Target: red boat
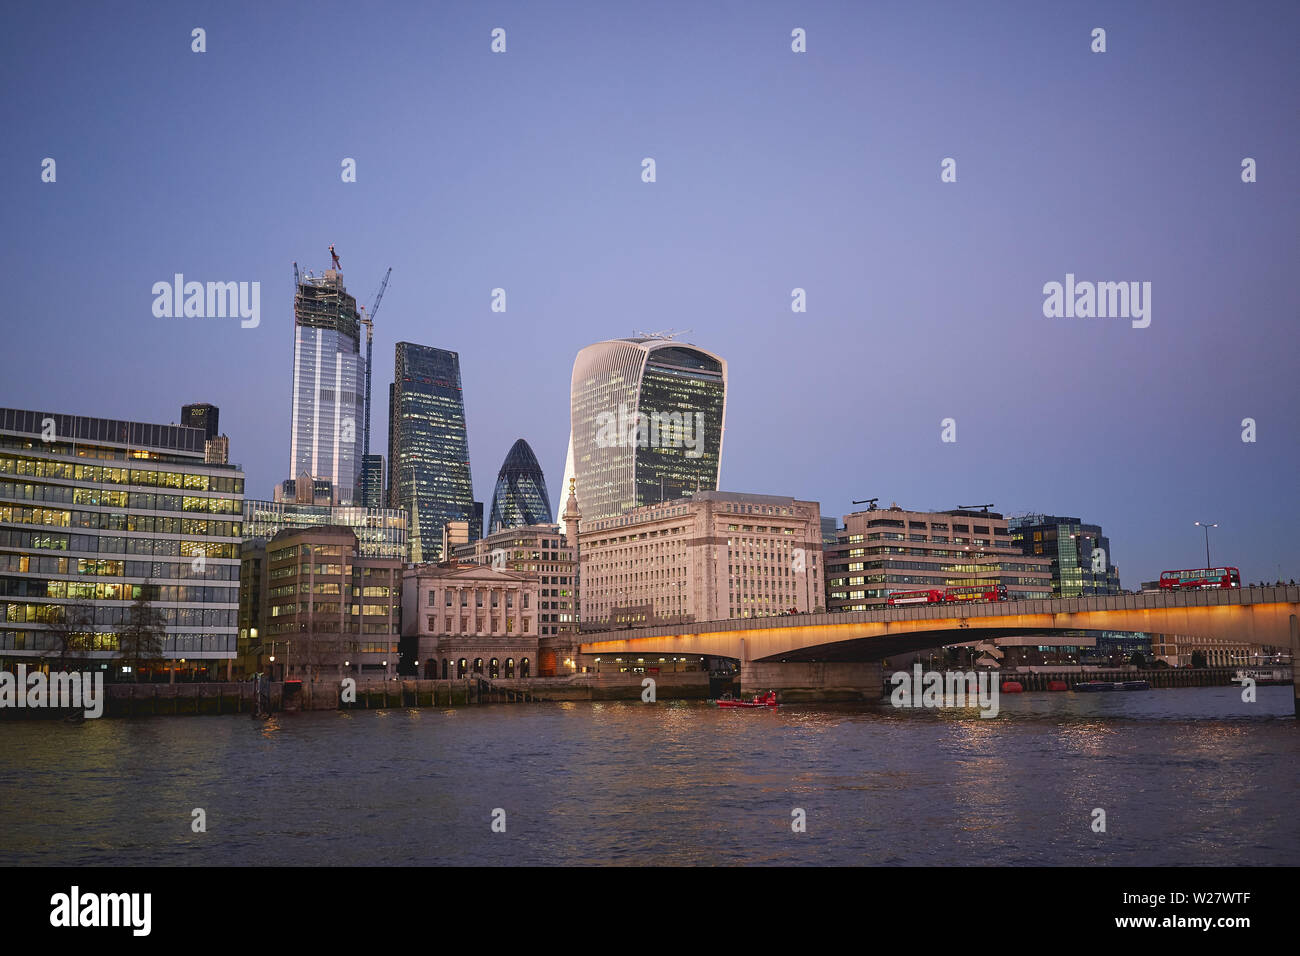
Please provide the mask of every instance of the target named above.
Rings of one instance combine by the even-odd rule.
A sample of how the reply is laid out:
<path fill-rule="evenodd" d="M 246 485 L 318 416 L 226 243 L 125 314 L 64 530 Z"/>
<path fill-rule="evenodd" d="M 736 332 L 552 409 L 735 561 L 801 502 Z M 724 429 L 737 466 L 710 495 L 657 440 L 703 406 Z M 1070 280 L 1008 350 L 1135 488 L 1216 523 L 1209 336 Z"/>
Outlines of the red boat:
<path fill-rule="evenodd" d="M 775 692 L 770 690 L 766 695 L 762 696 L 755 695 L 751 700 L 734 699 L 729 694 L 716 700 L 717 707 L 726 708 L 746 708 L 775 707 L 779 706 Z"/>

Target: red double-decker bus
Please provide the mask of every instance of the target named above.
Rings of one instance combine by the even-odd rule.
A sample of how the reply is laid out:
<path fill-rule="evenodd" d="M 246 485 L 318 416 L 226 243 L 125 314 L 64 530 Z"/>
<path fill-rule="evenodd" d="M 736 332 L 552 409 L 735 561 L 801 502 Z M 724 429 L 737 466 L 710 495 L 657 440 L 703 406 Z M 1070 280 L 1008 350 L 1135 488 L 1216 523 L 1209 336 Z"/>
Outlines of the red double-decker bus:
<path fill-rule="evenodd" d="M 1006 601 L 1008 598 L 1006 585 L 990 583 L 985 584 L 932 589 L 901 591 L 892 592 L 888 597 L 888 606 L 901 606 L 919 604 L 954 603 L 985 601 Z"/>
<path fill-rule="evenodd" d="M 943 603 L 945 599 L 945 591 L 938 589 L 897 591 L 888 594 L 888 606 L 899 606 L 917 604 L 926 604 Z"/>
<path fill-rule="evenodd" d="M 960 602 L 985 601 L 991 602 L 1000 601 L 1006 601 L 1008 597 L 1006 585 L 996 584 L 990 582 L 977 585 L 954 587 L 950 587 L 946 589 L 945 601 L 952 603 Z"/>
<path fill-rule="evenodd" d="M 1161 590 L 1210 589 L 1240 587 L 1240 578 L 1238 569 L 1234 567 L 1222 567 L 1166 571 L 1162 572 L 1159 581 L 1159 586 Z"/>

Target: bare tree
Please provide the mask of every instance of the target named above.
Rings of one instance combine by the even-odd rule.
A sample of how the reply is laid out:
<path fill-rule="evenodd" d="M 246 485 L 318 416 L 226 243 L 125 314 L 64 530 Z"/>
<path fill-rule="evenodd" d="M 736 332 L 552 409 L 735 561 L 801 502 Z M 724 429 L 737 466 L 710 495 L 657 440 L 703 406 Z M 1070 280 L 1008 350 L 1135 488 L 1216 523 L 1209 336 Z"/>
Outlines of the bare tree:
<path fill-rule="evenodd" d="M 119 648 L 122 664 L 131 666 L 132 681 L 137 680 L 140 665 L 157 663 L 162 660 L 165 638 L 165 625 L 162 613 L 153 607 L 151 597 L 154 592 L 154 586 L 146 582 L 140 589 L 139 593 L 130 610 L 128 621 L 119 632 Z"/>
<path fill-rule="evenodd" d="M 65 671 L 69 661 L 85 657 L 93 648 L 94 606 L 82 603 L 53 606 L 47 630 L 53 642 L 53 648 L 57 656 L 59 671 Z"/>

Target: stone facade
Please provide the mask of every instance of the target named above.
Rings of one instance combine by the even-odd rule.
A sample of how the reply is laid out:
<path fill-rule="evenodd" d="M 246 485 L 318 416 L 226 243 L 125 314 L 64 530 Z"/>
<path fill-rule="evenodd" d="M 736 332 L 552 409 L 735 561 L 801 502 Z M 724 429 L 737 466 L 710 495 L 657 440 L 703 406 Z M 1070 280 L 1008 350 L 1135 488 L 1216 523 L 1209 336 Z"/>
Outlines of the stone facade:
<path fill-rule="evenodd" d="M 435 565 L 426 564 L 408 568 L 404 572 L 402 649 L 403 671 L 413 668 L 420 678 L 457 679 L 477 672 L 488 678 L 537 676 L 540 594 L 538 574 L 484 566 L 451 562 Z"/>

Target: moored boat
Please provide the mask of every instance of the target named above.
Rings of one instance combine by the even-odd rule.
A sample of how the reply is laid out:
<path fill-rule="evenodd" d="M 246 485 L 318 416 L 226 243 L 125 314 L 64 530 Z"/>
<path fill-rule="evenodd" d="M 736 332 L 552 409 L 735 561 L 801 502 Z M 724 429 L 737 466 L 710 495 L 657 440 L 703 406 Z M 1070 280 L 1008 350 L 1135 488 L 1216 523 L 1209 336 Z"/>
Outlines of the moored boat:
<path fill-rule="evenodd" d="M 762 696 L 756 695 L 751 700 L 732 698 L 729 694 L 714 701 L 719 708 L 748 708 L 775 707 L 779 706 L 775 692 L 770 689 L 767 694 Z"/>

